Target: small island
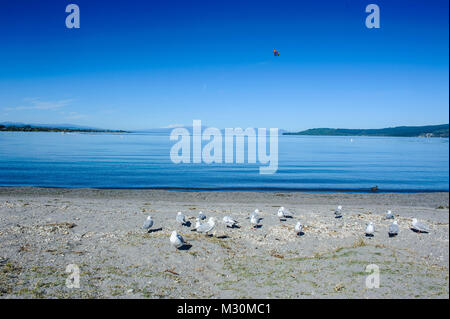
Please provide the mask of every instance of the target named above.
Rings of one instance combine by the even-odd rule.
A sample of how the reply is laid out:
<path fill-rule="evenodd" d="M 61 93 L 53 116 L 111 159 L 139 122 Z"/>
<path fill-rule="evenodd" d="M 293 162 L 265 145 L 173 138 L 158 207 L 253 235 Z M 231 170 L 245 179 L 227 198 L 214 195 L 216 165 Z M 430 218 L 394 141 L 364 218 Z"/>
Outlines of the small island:
<path fill-rule="evenodd" d="M 127 131 L 119 130 L 105 130 L 99 129 L 77 128 L 51 127 L 44 127 L 28 125 L 19 126 L 11 125 L 0 125 L 0 131 L 5 131 L 28 132 L 65 132 L 63 133 L 69 132 L 73 132 L 96 133 L 128 133 Z"/>
<path fill-rule="evenodd" d="M 375 129 L 354 129 L 316 128 L 298 132 L 288 132 L 282 134 L 284 135 L 297 135 L 320 136 L 374 136 L 397 137 L 449 137 L 449 124 L 444 124 L 442 125 L 416 126 L 402 126 L 389 128 Z"/>

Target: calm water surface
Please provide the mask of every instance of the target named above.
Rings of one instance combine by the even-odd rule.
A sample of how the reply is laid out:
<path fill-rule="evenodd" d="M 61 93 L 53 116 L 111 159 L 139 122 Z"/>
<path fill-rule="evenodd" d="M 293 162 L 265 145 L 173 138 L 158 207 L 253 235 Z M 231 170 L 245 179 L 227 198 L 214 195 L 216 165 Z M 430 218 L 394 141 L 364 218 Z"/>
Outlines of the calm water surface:
<path fill-rule="evenodd" d="M 104 134 L 24 132 L 0 132 L 0 186 L 88 187 L 103 188 L 157 188 L 259 190 L 354 190 L 367 189 L 375 185 L 386 191 L 449 191 L 449 140 L 440 138 L 347 137 L 317 137 L 279 136 L 279 171 L 272 175 L 259 175 L 259 164 L 172 164 L 169 155 L 173 143 L 166 135 L 148 134 Z"/>

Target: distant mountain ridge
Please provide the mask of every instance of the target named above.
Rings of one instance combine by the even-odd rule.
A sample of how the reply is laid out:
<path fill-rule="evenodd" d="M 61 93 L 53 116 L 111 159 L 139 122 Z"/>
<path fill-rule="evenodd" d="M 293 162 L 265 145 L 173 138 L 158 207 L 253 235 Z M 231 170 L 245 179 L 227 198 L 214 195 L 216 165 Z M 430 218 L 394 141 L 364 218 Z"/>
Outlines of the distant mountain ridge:
<path fill-rule="evenodd" d="M 49 128 L 70 129 L 77 129 L 96 130 L 103 130 L 105 129 L 94 127 L 77 125 L 73 124 L 69 124 L 65 123 L 61 124 L 28 124 L 20 122 L 0 122 L 0 126 L 1 125 L 9 127 L 11 126 L 18 127 L 23 127 L 27 126 L 37 128 Z"/>
<path fill-rule="evenodd" d="M 449 137 L 449 124 L 443 124 L 441 125 L 415 126 L 402 126 L 389 128 L 375 129 L 354 129 L 316 128 L 298 132 L 293 132 L 283 133 L 283 135 L 298 135 L 321 136 L 380 136 L 403 137 Z"/>
<path fill-rule="evenodd" d="M 126 133 L 126 131 L 118 130 L 108 130 L 75 125 L 69 124 L 30 124 L 7 122 L 2 122 L 0 125 L 0 131 L 6 131 L 29 132 L 78 132 L 111 133 Z"/>
<path fill-rule="evenodd" d="M 334 136 L 381 136 L 404 137 L 449 137 L 449 124 L 443 124 L 441 125 L 415 126 L 405 126 L 377 129 L 364 129 L 320 128 L 315 128 L 297 132 L 288 132 L 279 128 L 279 135 Z M 159 128 L 139 130 L 131 130 L 129 131 L 104 129 L 93 127 L 70 124 L 28 124 L 17 122 L 0 122 L 0 131 L 42 131 L 65 132 L 73 131 L 76 132 L 116 132 L 127 133 L 131 132 L 138 133 L 149 133 L 165 135 L 169 135 L 174 128 Z M 188 132 L 192 134 L 193 126 L 178 126 L 185 128 Z M 209 126 L 202 126 L 201 130 L 202 132 Z M 219 129 L 223 134 L 226 129 Z"/>

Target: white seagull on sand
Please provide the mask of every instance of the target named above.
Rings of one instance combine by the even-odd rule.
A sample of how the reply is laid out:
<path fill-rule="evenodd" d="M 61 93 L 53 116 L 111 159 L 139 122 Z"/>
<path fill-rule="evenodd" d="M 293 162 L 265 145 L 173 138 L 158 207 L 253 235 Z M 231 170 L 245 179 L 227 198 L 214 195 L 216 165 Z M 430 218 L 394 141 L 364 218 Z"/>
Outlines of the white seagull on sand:
<path fill-rule="evenodd" d="M 395 219 L 392 224 L 389 226 L 389 230 L 388 231 L 389 237 L 393 237 L 398 235 L 399 231 L 399 228 L 398 223 Z"/>
<path fill-rule="evenodd" d="M 150 230 L 150 229 L 153 225 L 154 223 L 151 216 L 148 216 L 144 223 L 142 227 L 143 229 Z"/>
<path fill-rule="evenodd" d="M 206 234 L 211 231 L 215 228 L 215 221 L 214 217 L 210 217 L 208 221 L 202 224 L 196 228 L 196 231 L 200 233 L 204 233 Z"/>
<path fill-rule="evenodd" d="M 374 234 L 374 226 L 372 222 L 369 222 L 369 223 L 366 228 L 365 232 L 366 236 L 368 236 L 372 237 Z"/>
<path fill-rule="evenodd" d="M 298 221 L 295 226 L 294 229 L 297 235 L 300 235 L 302 232 L 303 226 L 300 221 Z"/>
<path fill-rule="evenodd" d="M 391 210 L 388 210 L 385 217 L 387 219 L 394 219 L 394 215 Z"/>
<path fill-rule="evenodd" d="M 228 216 L 224 216 L 223 219 L 223 221 L 227 227 L 232 228 L 236 226 L 237 226 L 237 221 L 232 218 Z"/>
<path fill-rule="evenodd" d="M 260 219 L 258 215 L 256 214 L 252 214 L 250 218 L 250 222 L 251 222 L 253 228 L 257 227 L 259 225 Z"/>
<path fill-rule="evenodd" d="M 419 222 L 418 221 L 416 218 L 413 218 L 412 223 L 412 227 L 411 227 L 414 231 L 422 233 L 428 233 L 430 231 L 428 227 L 426 225 Z"/>
<path fill-rule="evenodd" d="M 196 221 L 194 229 L 196 229 L 201 225 L 200 218 L 196 218 Z"/>
<path fill-rule="evenodd" d="M 186 221 L 186 217 L 185 216 L 182 212 L 178 212 L 176 217 L 176 221 L 180 223 L 181 225 L 185 225 Z"/>
<path fill-rule="evenodd" d="M 334 213 L 336 218 L 342 217 L 342 206 L 339 205 L 337 208 L 337 209 Z"/>
<path fill-rule="evenodd" d="M 278 210 L 277 215 L 279 218 L 279 219 L 283 219 L 285 216 L 285 212 L 284 214 L 285 210 L 284 207 L 280 207 Z"/>
<path fill-rule="evenodd" d="M 171 235 L 170 238 L 170 242 L 174 247 L 178 249 L 185 245 L 186 243 L 181 235 L 178 234 L 177 231 L 174 230 Z"/>

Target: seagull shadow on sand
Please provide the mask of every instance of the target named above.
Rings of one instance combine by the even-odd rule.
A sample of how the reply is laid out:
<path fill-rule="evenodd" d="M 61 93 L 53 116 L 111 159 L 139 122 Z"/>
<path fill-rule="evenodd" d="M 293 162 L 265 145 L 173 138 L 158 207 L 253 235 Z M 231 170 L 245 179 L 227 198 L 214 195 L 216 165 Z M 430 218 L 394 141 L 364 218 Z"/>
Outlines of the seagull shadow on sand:
<path fill-rule="evenodd" d="M 190 221 L 186 221 L 183 225 L 182 223 L 183 226 L 190 227 L 191 226 L 191 222 Z"/>
<path fill-rule="evenodd" d="M 388 234 L 390 238 L 395 237 L 399 234 Z"/>
<path fill-rule="evenodd" d="M 418 233 L 430 233 L 428 231 L 415 229 L 416 228 L 410 228 L 413 232 Z"/>
<path fill-rule="evenodd" d="M 298 231 L 297 236 L 304 236 L 305 233 L 302 231 L 300 232 L 299 233 Z"/>
<path fill-rule="evenodd" d="M 163 230 L 163 228 L 161 227 L 159 228 L 154 229 L 150 229 L 146 232 L 149 233 L 158 232 Z"/>
<path fill-rule="evenodd" d="M 185 244 L 179 248 L 177 249 L 180 250 L 186 251 L 190 249 L 191 249 L 192 245 L 190 244 Z"/>

